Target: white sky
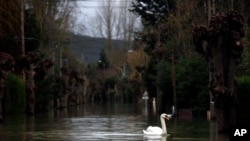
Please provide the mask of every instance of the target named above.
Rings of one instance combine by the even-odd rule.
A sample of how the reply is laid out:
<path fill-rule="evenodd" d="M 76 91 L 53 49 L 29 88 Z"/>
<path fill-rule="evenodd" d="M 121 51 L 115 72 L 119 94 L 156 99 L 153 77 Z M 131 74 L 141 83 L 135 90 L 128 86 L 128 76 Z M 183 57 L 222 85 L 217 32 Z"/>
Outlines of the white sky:
<path fill-rule="evenodd" d="M 77 8 L 75 12 L 74 19 L 75 21 L 74 22 L 76 25 L 76 27 L 74 27 L 74 32 L 78 34 L 86 34 L 84 30 L 86 30 L 87 29 L 83 28 L 83 26 L 87 26 L 86 24 L 89 20 L 95 16 L 98 4 L 98 1 L 93 0 L 95 1 L 81 1 L 77 2 Z"/>
<path fill-rule="evenodd" d="M 96 15 L 98 9 L 102 7 L 102 0 L 78 0 L 77 5 L 76 13 L 74 16 L 76 26 L 77 25 L 74 29 L 74 32 L 77 34 L 82 34 L 86 35 L 93 36 L 90 30 L 87 30 L 93 27 L 91 27 L 91 23 Z M 111 0 L 111 1 L 115 8 L 119 8 L 119 2 L 131 2 L 134 0 Z M 84 29 L 83 27 L 84 25 Z"/>

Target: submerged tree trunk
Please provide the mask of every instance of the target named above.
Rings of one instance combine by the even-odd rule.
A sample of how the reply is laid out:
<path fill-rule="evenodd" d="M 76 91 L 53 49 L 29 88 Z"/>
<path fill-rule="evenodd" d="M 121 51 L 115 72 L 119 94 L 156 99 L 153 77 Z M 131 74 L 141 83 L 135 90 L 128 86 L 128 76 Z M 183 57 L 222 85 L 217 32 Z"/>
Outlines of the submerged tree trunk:
<path fill-rule="evenodd" d="M 235 88 L 234 78 L 235 74 L 236 64 L 233 58 L 234 58 L 230 45 L 227 45 L 227 41 L 230 40 L 226 35 L 221 35 L 215 43 L 217 43 L 212 50 L 213 57 L 209 62 L 209 69 L 211 77 L 209 88 L 212 94 L 215 108 L 216 118 L 217 118 L 219 131 L 226 131 L 229 129 L 230 125 L 235 124 L 235 118 L 236 94 L 234 90 Z"/>
<path fill-rule="evenodd" d="M 231 11 L 226 14 L 219 14 L 211 18 L 209 27 L 208 31 L 205 27 L 201 26 L 195 27 L 193 36 L 194 40 L 194 43 L 196 47 L 196 51 L 203 55 L 204 58 L 208 61 L 209 65 L 210 80 L 209 85 L 209 89 L 212 95 L 214 103 L 219 132 L 224 132 L 229 130 L 230 126 L 235 124 L 236 120 L 236 114 L 237 94 L 235 90 L 236 89 L 235 72 L 237 66 L 240 58 L 243 51 L 243 46 L 241 40 L 244 36 L 243 21 L 243 17 L 235 11 Z"/>
<path fill-rule="evenodd" d="M 26 84 L 27 102 L 27 107 L 26 111 L 28 115 L 34 115 L 35 111 L 35 92 L 34 87 L 35 89 L 34 79 L 34 75 L 32 74 L 34 69 L 34 67 L 35 66 L 31 65 L 30 69 L 25 71 L 26 81 L 25 80 Z"/>
<path fill-rule="evenodd" d="M 60 93 L 61 93 L 59 97 L 59 101 L 58 101 L 59 103 L 57 108 L 61 109 L 69 107 L 68 106 L 68 99 L 70 94 L 69 89 L 69 83 L 68 85 L 69 79 L 69 70 L 67 68 L 63 67 L 62 69 L 61 67 L 61 73 L 62 75 L 60 79 L 61 79 L 63 87 L 62 85 L 62 89 Z"/>
<path fill-rule="evenodd" d="M 2 110 L 3 106 L 3 101 L 5 85 L 6 85 L 5 82 L 7 78 L 9 72 L 13 70 L 14 66 L 14 58 L 8 54 L 1 52 L 0 53 L 0 121 L 3 120 L 3 108 Z"/>
<path fill-rule="evenodd" d="M 36 65 L 40 58 L 39 54 L 35 52 L 29 52 L 21 59 L 22 67 L 24 67 L 25 77 L 26 88 L 27 98 L 27 106 L 26 111 L 28 115 L 34 115 L 35 113 L 35 85 L 34 78 Z"/>

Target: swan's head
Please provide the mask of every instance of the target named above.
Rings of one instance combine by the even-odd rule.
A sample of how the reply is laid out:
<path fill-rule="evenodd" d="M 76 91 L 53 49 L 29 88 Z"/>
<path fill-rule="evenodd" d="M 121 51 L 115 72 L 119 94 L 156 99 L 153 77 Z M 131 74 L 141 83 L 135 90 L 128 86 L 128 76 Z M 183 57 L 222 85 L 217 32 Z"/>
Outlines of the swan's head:
<path fill-rule="evenodd" d="M 169 120 L 169 116 L 167 114 L 163 113 L 164 114 L 161 114 L 160 118 L 161 116 L 161 118 Z"/>

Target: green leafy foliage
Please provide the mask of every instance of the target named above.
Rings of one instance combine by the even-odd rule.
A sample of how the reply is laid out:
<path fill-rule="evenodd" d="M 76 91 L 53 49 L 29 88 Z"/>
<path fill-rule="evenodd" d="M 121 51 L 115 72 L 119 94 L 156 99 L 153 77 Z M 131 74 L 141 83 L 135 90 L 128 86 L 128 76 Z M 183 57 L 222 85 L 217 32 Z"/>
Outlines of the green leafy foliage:
<path fill-rule="evenodd" d="M 237 75 L 239 76 L 250 75 L 250 26 L 246 26 L 246 35 L 244 45 L 244 50 L 242 55 L 241 58 L 239 66 L 237 68 Z"/>
<path fill-rule="evenodd" d="M 209 107 L 209 96 L 207 87 L 209 78 L 208 77 L 208 72 L 206 63 L 202 60 L 195 57 L 193 58 L 187 59 L 179 59 L 176 65 L 176 69 L 177 89 L 177 99 L 178 107 L 181 108 L 192 108 L 194 113 L 201 114 L 201 113 L 205 113 L 206 111 Z"/>
<path fill-rule="evenodd" d="M 250 124 L 249 121 L 250 117 L 250 113 L 245 111 L 249 111 L 250 103 L 249 104 L 250 98 L 250 76 L 241 76 L 236 78 L 237 84 L 238 101 L 237 102 L 237 122 L 241 124 L 242 124 L 243 121 L 245 125 L 247 121 L 249 125 Z"/>
<path fill-rule="evenodd" d="M 114 88 L 115 84 L 116 86 L 117 81 L 117 77 L 113 76 L 111 77 L 110 77 L 105 80 L 105 84 L 107 87 Z"/>
<path fill-rule="evenodd" d="M 169 108 L 173 105 L 173 91 L 171 73 L 171 67 L 169 63 L 164 60 L 160 62 L 157 67 L 158 72 L 157 77 L 156 84 L 163 93 L 162 102 L 163 103 Z"/>
<path fill-rule="evenodd" d="M 144 72 L 143 73 L 142 77 L 144 84 L 144 85 L 146 88 L 149 94 L 149 97 L 156 97 L 156 84 L 157 74 L 156 76 L 157 70 L 157 66 L 156 66 L 157 64 L 155 59 L 151 58 L 149 61 L 147 66 Z"/>
<path fill-rule="evenodd" d="M 127 79 L 122 79 L 118 81 L 117 86 L 119 96 L 122 100 L 123 102 L 127 103 L 132 102 L 133 98 L 132 100 L 132 92 L 133 94 L 132 90 L 131 85 Z"/>
<path fill-rule="evenodd" d="M 26 102 L 26 93 L 25 82 L 20 78 L 17 75 L 13 74 L 10 73 L 7 78 L 7 82 L 6 93 L 4 97 L 4 106 L 5 106 L 4 110 L 6 114 L 21 114 L 25 112 Z"/>
<path fill-rule="evenodd" d="M 36 99 L 36 110 L 39 111 L 47 111 L 49 107 L 48 107 L 50 102 L 58 95 L 61 87 L 61 83 L 60 82 L 56 83 L 52 76 L 46 78 L 45 79 L 40 81 L 36 81 L 36 89 L 35 93 Z"/>

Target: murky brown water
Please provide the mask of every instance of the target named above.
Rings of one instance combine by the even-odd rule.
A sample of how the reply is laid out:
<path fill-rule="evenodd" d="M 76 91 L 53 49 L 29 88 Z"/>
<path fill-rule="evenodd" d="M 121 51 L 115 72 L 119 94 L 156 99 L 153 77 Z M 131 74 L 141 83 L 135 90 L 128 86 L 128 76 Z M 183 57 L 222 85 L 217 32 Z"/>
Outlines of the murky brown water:
<path fill-rule="evenodd" d="M 171 135 L 167 137 L 145 137 L 142 133 L 142 129 L 146 129 L 148 125 L 160 125 L 158 116 L 151 111 L 146 110 L 140 105 L 128 105 L 124 104 L 108 105 L 84 105 L 80 107 L 58 112 L 38 115 L 29 118 L 22 116 L 8 116 L 3 123 L 0 123 L 0 140 L 3 141 L 100 141 L 123 141 L 127 140 L 136 141 L 150 140 L 159 141 L 171 141 L 175 140 L 186 141 L 198 140 L 203 141 L 228 140 L 225 136 L 217 135 L 214 131 L 215 125 L 208 122 L 204 119 L 198 119 L 191 121 L 183 121 L 171 120 L 167 122 L 168 133 Z"/>

